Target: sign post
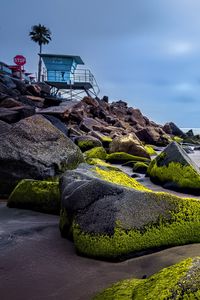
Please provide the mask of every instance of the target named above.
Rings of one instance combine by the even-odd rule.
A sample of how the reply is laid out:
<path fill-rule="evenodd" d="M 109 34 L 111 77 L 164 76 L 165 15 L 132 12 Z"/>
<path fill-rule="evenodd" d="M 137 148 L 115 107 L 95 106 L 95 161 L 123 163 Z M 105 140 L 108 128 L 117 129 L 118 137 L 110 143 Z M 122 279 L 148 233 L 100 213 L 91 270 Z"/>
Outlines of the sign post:
<path fill-rule="evenodd" d="M 16 55 L 13 60 L 14 60 L 14 63 L 20 67 L 20 79 L 22 79 L 22 65 L 23 67 L 26 63 L 26 58 L 24 56 L 20 55 Z"/>

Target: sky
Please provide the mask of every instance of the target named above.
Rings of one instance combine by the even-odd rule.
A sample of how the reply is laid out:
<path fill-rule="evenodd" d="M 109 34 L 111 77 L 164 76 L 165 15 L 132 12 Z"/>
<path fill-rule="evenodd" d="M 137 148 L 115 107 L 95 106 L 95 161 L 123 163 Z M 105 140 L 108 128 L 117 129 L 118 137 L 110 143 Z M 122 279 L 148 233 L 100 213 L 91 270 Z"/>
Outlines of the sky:
<path fill-rule="evenodd" d="M 70 0 L 0 0 L 0 7 L 1 16 L 0 21 L 0 60 L 13 65 L 13 57 L 17 54 L 22 54 L 27 58 L 26 71 L 36 72 L 38 59 L 38 45 L 30 40 L 28 35 L 32 25 L 43 24 L 52 31 L 52 41 L 43 49 L 43 53 L 51 53 L 80 55 L 87 66 L 95 76 L 101 91 L 100 96 L 107 95 L 111 101 L 122 100 L 126 101 L 128 105 L 139 109 L 150 119 L 161 124 L 171 121 L 175 122 L 179 127 L 200 127 L 200 0 L 194 0 Z"/>

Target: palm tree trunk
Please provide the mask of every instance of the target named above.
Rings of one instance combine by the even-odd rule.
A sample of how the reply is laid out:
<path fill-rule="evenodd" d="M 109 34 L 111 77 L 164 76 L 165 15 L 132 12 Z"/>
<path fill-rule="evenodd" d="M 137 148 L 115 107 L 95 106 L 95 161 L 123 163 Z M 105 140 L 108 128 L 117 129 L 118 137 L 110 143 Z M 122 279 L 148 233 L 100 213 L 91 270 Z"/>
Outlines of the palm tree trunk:
<path fill-rule="evenodd" d="M 39 56 L 38 71 L 38 81 L 39 83 L 41 79 L 41 75 L 42 61 L 41 56 Z M 42 44 L 39 45 L 40 47 L 39 53 L 41 54 L 42 52 Z"/>

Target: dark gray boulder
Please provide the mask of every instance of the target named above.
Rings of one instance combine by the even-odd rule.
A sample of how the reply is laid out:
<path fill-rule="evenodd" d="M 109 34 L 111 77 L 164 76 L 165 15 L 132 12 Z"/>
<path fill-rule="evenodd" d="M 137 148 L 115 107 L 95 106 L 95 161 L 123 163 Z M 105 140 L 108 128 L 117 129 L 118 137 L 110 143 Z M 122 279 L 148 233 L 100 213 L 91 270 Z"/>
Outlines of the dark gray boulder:
<path fill-rule="evenodd" d="M 83 156 L 79 148 L 59 130 L 53 126 L 50 122 L 40 115 L 34 115 L 19 122 L 13 125 L 11 130 L 7 133 L 6 138 L 2 135 L 0 135 L 0 194 L 9 194 L 18 181 L 22 179 L 42 179 L 54 177 L 60 174 L 69 168 L 74 168 L 81 162 L 83 162 Z"/>
<path fill-rule="evenodd" d="M 46 119 L 52 123 L 52 125 L 53 125 L 58 129 L 65 135 L 67 136 L 68 134 L 68 130 L 65 124 L 58 118 L 54 116 L 46 114 L 42 114 Z"/>
<path fill-rule="evenodd" d="M 76 170 L 68 171 L 62 176 L 60 185 L 61 193 L 61 207 L 60 229 L 63 237 L 69 237 L 73 238 L 78 253 L 101 258 L 108 258 L 112 259 L 140 251 L 148 251 L 148 249 L 172 245 L 194 241 L 197 235 L 200 242 L 200 238 L 197 232 L 200 228 L 200 202 L 192 199 L 185 200 L 170 194 L 164 193 L 157 193 L 149 190 L 122 172 L 102 167 L 95 168 L 86 164 L 81 164 Z M 192 210 L 192 214 L 188 215 L 190 209 Z M 115 181 L 120 184 L 111 183 Z M 180 220 L 179 214 L 182 216 Z"/>
<path fill-rule="evenodd" d="M 168 122 L 170 123 L 166 123 L 163 127 L 163 129 L 167 134 L 171 134 L 176 136 L 185 137 L 186 135 L 177 125 L 172 122 Z"/>

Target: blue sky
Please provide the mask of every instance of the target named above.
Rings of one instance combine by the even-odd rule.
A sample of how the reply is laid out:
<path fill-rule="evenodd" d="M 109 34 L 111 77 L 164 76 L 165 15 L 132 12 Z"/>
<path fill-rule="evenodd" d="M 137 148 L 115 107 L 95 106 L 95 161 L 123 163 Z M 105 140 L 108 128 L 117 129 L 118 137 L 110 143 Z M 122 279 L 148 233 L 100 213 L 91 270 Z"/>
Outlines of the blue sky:
<path fill-rule="evenodd" d="M 71 54 L 79 54 L 94 74 L 101 88 L 101 95 L 108 95 L 111 100 L 126 100 L 130 106 L 138 108 L 151 119 L 162 124 L 168 121 L 173 121 L 181 127 L 200 127 L 200 4 L 200 0 L 83 0 L 36 0 L 32 1 L 26 0 L 1 0 L 0 7 L 1 14 L 0 25 L 0 60 L 12 64 L 13 57 L 17 54 L 23 54 L 27 59 L 26 70 L 35 72 L 37 68 L 37 59 L 38 46 L 29 39 L 28 34 L 32 25 L 40 23 L 50 28 L 52 32 L 52 41 L 49 45 L 44 47 L 44 52 L 48 53 Z"/>

